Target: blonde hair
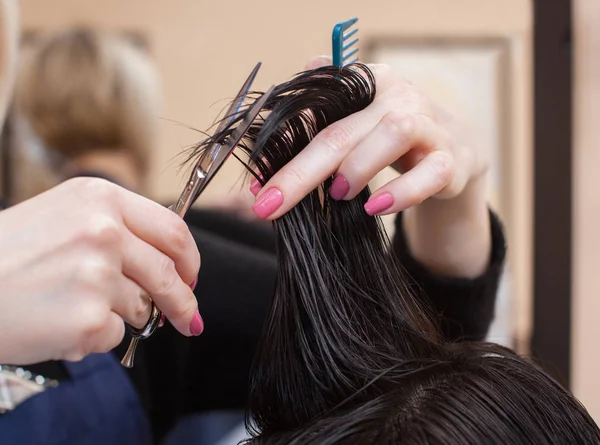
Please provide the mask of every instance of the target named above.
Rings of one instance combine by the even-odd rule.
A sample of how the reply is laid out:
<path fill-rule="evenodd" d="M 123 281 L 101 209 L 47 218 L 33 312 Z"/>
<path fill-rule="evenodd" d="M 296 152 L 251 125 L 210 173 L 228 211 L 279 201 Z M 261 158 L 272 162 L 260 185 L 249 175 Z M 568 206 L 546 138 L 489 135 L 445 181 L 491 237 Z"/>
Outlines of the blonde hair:
<path fill-rule="evenodd" d="M 144 52 L 127 39 L 118 35 L 91 29 L 76 29 L 55 34 L 35 45 L 30 54 L 24 56 L 18 83 L 16 101 L 19 110 L 30 124 L 34 132 L 46 146 L 68 158 L 86 153 L 91 150 L 116 150 L 130 152 L 134 155 L 138 166 L 144 171 L 148 165 L 148 158 L 156 142 L 156 130 L 160 109 L 160 96 L 158 76 L 154 66 Z"/>

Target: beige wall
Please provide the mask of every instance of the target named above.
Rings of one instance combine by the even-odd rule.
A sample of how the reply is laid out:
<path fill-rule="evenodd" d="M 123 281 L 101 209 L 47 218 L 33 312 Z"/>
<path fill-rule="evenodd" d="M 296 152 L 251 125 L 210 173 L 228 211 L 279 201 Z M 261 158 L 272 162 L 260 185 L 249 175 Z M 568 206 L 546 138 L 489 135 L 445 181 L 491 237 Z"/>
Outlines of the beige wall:
<path fill-rule="evenodd" d="M 574 392 L 584 403 L 596 420 L 600 422 L 600 283 L 598 276 L 600 265 L 600 124 L 600 3 L 596 0 L 575 0 L 575 109 L 574 130 L 575 134 L 574 173 L 574 247 L 573 280 L 574 302 L 572 318 L 573 333 L 572 370 Z"/>

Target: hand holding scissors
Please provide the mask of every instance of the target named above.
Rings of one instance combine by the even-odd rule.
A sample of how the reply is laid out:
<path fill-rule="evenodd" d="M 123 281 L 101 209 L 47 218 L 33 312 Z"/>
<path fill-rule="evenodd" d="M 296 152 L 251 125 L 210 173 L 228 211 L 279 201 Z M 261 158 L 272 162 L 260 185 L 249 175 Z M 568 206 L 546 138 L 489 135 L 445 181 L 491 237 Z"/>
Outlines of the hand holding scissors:
<path fill-rule="evenodd" d="M 240 111 L 241 106 L 245 101 L 260 67 L 260 62 L 252 71 L 229 108 L 216 131 L 218 133 L 241 117 L 241 113 L 245 113 L 241 121 L 223 144 L 215 143 L 210 146 L 194 167 L 186 186 L 175 204 L 169 208 L 183 219 L 191 206 L 197 199 L 227 160 L 247 131 L 273 92 L 274 86 L 262 95 L 246 110 Z M 152 335 L 160 323 L 162 313 L 152 302 L 152 311 L 149 321 L 142 329 L 129 328 L 132 338 L 128 349 L 121 362 L 124 366 L 129 368 L 133 366 L 136 347 L 140 339 L 145 339 Z"/>

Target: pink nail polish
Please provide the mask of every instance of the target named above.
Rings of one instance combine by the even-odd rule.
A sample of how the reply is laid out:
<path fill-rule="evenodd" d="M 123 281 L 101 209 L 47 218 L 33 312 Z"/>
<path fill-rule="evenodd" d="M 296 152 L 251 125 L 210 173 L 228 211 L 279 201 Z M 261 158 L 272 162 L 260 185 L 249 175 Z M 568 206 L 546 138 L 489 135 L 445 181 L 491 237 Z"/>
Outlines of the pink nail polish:
<path fill-rule="evenodd" d="M 348 192 L 350 187 L 349 183 L 346 178 L 342 174 L 336 175 L 332 184 L 329 191 L 332 198 L 336 200 L 341 200 L 345 197 Z"/>
<path fill-rule="evenodd" d="M 201 334 L 202 333 L 204 329 L 204 325 L 203 320 L 199 313 L 197 311 L 194 315 L 190 324 L 190 332 L 193 336 L 197 336 Z"/>
<path fill-rule="evenodd" d="M 366 212 L 371 216 L 379 213 L 387 209 L 392 206 L 394 200 L 390 193 L 384 193 L 379 195 L 373 196 L 367 201 L 364 206 Z"/>
<path fill-rule="evenodd" d="M 252 208 L 256 215 L 264 219 L 270 216 L 274 212 L 282 205 L 283 201 L 283 194 L 279 189 L 275 188 L 270 188 L 256 201 Z"/>
<path fill-rule="evenodd" d="M 198 280 L 197 276 L 190 285 L 191 290 L 193 291 L 196 287 Z"/>
<path fill-rule="evenodd" d="M 255 179 L 251 182 L 250 189 L 251 192 L 255 197 L 261 189 L 262 187 L 261 183 L 256 179 Z"/>
<path fill-rule="evenodd" d="M 166 315 L 162 314 L 159 322 L 158 327 L 159 328 L 163 327 L 165 322 L 165 316 Z"/>

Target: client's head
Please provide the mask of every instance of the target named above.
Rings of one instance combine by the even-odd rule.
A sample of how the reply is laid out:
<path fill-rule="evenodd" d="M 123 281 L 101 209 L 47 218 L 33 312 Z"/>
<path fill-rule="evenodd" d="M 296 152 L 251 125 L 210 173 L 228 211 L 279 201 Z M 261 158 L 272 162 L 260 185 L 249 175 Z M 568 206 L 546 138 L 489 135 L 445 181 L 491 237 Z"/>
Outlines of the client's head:
<path fill-rule="evenodd" d="M 280 428 L 279 423 L 271 421 L 272 412 L 257 411 L 261 416 L 261 426 L 254 430 L 255 438 L 250 441 L 257 444 L 400 444 L 410 445 L 487 444 L 583 444 L 600 443 L 600 431 L 583 406 L 570 394 L 536 365 L 495 344 L 469 347 L 458 347 L 456 353 L 444 358 L 433 356 L 420 360 L 398 360 L 398 368 L 387 370 L 385 375 L 374 373 L 371 382 L 365 383 L 365 387 L 349 396 L 345 403 L 336 405 L 332 402 L 331 409 L 313 413 L 313 418 L 292 428 Z M 296 397 L 290 397 L 288 409 L 293 409 Z M 312 396 L 309 392 L 297 398 L 310 400 Z M 277 404 L 269 408 L 274 411 L 286 409 Z M 255 391 L 261 391 L 259 382 Z"/>
<path fill-rule="evenodd" d="M 335 201 L 328 195 L 332 177 L 274 223 L 278 246 L 278 271 L 276 287 L 252 373 L 252 385 L 247 416 L 253 444 L 365 444 L 370 443 L 435 444 L 519 444 L 600 443 L 600 430 L 580 403 L 534 363 L 498 345 L 483 343 L 448 343 L 440 336 L 437 317 L 412 293 L 410 283 L 389 248 L 388 240 L 379 220 L 365 214 L 363 207 L 371 193 L 367 187 L 351 201 Z M 278 87 L 259 118 L 239 146 L 249 154 L 248 169 L 263 184 L 298 153 L 326 126 L 368 106 L 375 97 L 375 80 L 367 66 L 358 64 L 343 68 L 327 67 L 303 73 Z M 223 142 L 232 130 L 228 129 L 195 147 L 199 157 L 207 155 L 203 148 L 215 140 Z"/>
<path fill-rule="evenodd" d="M 130 188 L 138 189 L 142 185 L 152 151 L 156 144 L 156 132 L 160 101 L 158 78 L 156 70 L 144 51 L 124 36 L 102 31 L 82 28 L 59 32 L 34 42 L 32 50 L 23 61 L 18 83 L 16 101 L 20 111 L 44 145 L 57 155 L 61 170 L 68 176 L 81 173 L 104 174 Z"/>

